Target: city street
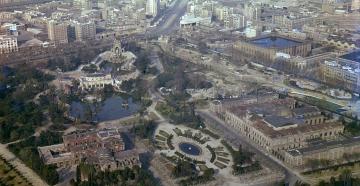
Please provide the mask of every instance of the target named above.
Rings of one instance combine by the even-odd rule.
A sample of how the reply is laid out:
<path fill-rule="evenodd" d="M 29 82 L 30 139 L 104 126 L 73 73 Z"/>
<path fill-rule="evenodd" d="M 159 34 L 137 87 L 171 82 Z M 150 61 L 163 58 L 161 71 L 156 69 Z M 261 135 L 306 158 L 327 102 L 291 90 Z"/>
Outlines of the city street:
<path fill-rule="evenodd" d="M 157 26 L 154 27 L 149 29 L 146 33 L 146 37 L 154 37 L 169 34 L 178 28 L 180 19 L 185 13 L 188 1 L 189 0 L 176 0 L 176 2 L 174 2 L 173 6 L 169 7 L 169 9 L 165 11 L 164 15 L 162 17 Z"/>

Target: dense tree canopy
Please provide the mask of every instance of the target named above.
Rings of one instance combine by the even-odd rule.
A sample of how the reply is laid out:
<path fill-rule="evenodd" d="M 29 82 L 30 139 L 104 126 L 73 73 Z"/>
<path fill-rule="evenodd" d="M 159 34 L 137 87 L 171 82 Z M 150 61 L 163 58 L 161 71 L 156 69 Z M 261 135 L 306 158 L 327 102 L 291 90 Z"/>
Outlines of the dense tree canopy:
<path fill-rule="evenodd" d="M 25 140 L 18 143 L 13 144 L 9 146 L 10 150 L 29 167 L 33 169 L 39 176 L 47 182 L 52 185 L 56 184 L 59 180 L 59 176 L 56 170 L 56 167 L 51 165 L 45 165 L 41 159 L 38 153 L 37 147 L 42 146 L 57 144 L 62 142 L 61 133 L 47 132 L 42 132 L 39 137 L 31 137 Z"/>
<path fill-rule="evenodd" d="M 42 108 L 32 100 L 36 95 L 48 88 L 48 82 L 54 78 L 30 67 L 25 66 L 10 70 L 12 71 L 6 76 L 2 75 L 0 79 L 0 84 L 4 84 L 6 88 L 0 92 L 0 142 L 7 142 L 16 140 L 27 137 L 32 135 L 36 127 L 41 126 L 44 119 Z"/>

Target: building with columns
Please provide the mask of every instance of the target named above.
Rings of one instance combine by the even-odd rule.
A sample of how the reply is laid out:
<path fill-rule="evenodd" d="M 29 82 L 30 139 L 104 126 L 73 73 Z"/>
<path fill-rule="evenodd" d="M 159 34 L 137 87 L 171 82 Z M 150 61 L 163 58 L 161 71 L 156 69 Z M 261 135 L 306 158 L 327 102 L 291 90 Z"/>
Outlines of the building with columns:
<path fill-rule="evenodd" d="M 284 159 L 285 163 L 294 167 L 304 168 L 305 167 L 311 167 L 314 162 L 325 162 L 325 165 L 319 165 L 322 166 L 326 166 L 345 163 L 353 161 L 358 161 L 360 158 L 360 137 L 354 137 L 352 138 L 348 138 L 344 140 L 335 141 L 323 142 L 318 143 L 312 146 L 294 149 L 289 150 L 285 152 L 284 156 L 285 160 Z"/>
<path fill-rule="evenodd" d="M 80 77 L 79 81 L 80 83 L 80 88 L 83 90 L 97 89 L 101 89 L 105 87 L 105 85 L 114 85 L 114 80 L 111 75 L 112 74 L 107 74 L 97 73 L 95 74 L 87 74 L 84 76 Z"/>

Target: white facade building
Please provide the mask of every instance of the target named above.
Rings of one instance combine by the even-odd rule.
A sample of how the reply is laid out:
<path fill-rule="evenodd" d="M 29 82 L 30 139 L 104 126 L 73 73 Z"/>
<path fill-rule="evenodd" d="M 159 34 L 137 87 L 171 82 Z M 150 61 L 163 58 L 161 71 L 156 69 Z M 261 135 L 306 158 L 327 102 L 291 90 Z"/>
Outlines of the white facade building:
<path fill-rule="evenodd" d="M 5 54 L 15 52 L 19 51 L 18 50 L 17 38 L 13 36 L 0 35 L 0 54 Z"/>
<path fill-rule="evenodd" d="M 232 18 L 232 14 L 234 13 L 234 9 L 229 7 L 223 7 L 222 12 L 222 14 L 220 16 L 220 20 L 223 20 L 224 21 L 224 25 L 226 25 L 231 22 Z"/>
<path fill-rule="evenodd" d="M 90 40 L 95 39 L 96 31 L 96 26 L 94 22 L 93 21 L 89 21 L 87 22 L 75 22 L 75 30 L 76 40 L 81 41 Z"/>
<path fill-rule="evenodd" d="M 357 65 L 357 62 L 340 58 L 336 58 L 332 60 L 326 60 L 322 63 L 320 65 L 322 76 L 322 81 L 328 83 L 337 85 L 338 84 L 349 90 L 359 92 L 360 88 L 360 68 L 358 63 Z"/>
<path fill-rule="evenodd" d="M 80 84 L 80 88 L 83 90 L 97 89 L 101 89 L 105 87 L 105 85 L 114 85 L 114 81 L 111 75 L 112 74 L 102 74 L 98 73 L 100 74 L 89 74 L 85 76 L 82 76 L 79 80 Z"/>
<path fill-rule="evenodd" d="M 74 3 L 75 7 L 79 8 L 80 9 L 87 10 L 91 10 L 93 7 L 92 1 L 90 0 L 74 0 Z"/>
<path fill-rule="evenodd" d="M 49 40 L 53 41 L 55 43 L 65 44 L 68 43 L 68 24 L 66 23 L 60 23 L 54 20 L 50 20 L 48 23 L 48 36 Z"/>
<path fill-rule="evenodd" d="M 359 10 L 360 8 L 360 0 L 352 0 L 351 9 L 351 10 L 356 11 L 354 10 Z"/>
<path fill-rule="evenodd" d="M 156 16 L 157 16 L 159 8 L 160 5 L 159 0 L 147 0 L 146 7 L 146 15 L 155 17 Z"/>
<path fill-rule="evenodd" d="M 237 29 L 241 28 L 245 28 L 246 27 L 246 23 L 247 23 L 245 18 L 246 17 L 240 14 L 234 14 L 232 15 L 233 19 L 233 28 Z"/>
<path fill-rule="evenodd" d="M 261 7 L 257 5 L 254 5 L 250 3 L 251 4 L 245 4 L 244 13 L 245 16 L 248 20 L 253 21 L 258 21 L 260 19 L 261 13 Z"/>

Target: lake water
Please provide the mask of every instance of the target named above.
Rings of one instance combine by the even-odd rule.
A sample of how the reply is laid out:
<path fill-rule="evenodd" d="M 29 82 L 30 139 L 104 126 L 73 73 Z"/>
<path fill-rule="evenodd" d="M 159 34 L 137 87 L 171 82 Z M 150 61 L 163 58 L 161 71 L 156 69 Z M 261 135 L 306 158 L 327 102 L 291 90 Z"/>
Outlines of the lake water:
<path fill-rule="evenodd" d="M 138 111 L 140 107 L 137 103 L 133 102 L 131 98 L 127 99 L 128 105 L 129 106 L 123 106 L 124 99 L 118 96 L 114 96 L 114 97 L 107 98 L 107 99 L 101 102 L 97 103 L 93 103 L 73 102 L 71 103 L 70 114 L 71 117 L 76 118 L 81 118 L 81 120 L 86 120 L 86 117 L 88 117 L 86 113 L 89 113 L 89 108 L 93 111 L 97 110 L 98 111 L 93 113 L 92 121 L 95 121 L 100 122 L 114 120 L 123 118 L 134 114 Z M 96 108 L 95 104 L 99 104 Z"/>

